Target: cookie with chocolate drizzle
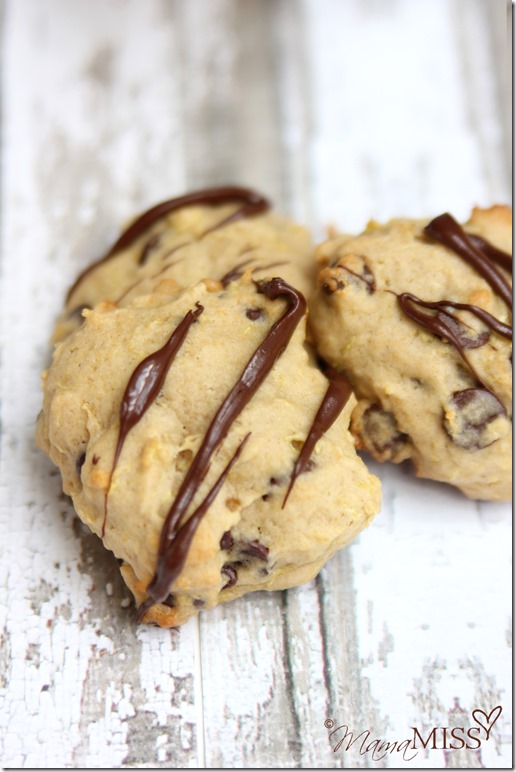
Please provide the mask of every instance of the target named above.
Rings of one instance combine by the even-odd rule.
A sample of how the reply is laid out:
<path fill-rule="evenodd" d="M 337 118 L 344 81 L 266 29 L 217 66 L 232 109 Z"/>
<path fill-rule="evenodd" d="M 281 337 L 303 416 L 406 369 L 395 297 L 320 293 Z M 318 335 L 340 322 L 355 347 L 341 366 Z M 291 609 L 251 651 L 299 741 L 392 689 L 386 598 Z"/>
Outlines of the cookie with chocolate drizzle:
<path fill-rule="evenodd" d="M 37 427 L 38 443 L 60 469 L 65 492 L 71 496 L 79 516 L 121 561 L 121 573 L 136 598 L 139 619 L 167 627 L 180 625 L 199 612 L 252 591 L 284 589 L 311 579 L 335 551 L 350 542 L 370 521 L 380 506 L 380 484 L 358 457 L 348 427 L 355 401 L 348 383 L 337 371 L 321 372 L 305 343 L 306 302 L 303 294 L 282 278 L 258 279 L 249 264 L 241 276 L 213 278 L 181 288 L 166 281 L 149 293 L 139 293 L 122 303 L 102 302 L 84 311 L 84 323 L 58 345 L 44 384 L 44 403 Z M 109 266 L 109 256 L 93 272 Z"/>
<path fill-rule="evenodd" d="M 240 277 L 247 270 L 251 270 L 255 279 L 280 275 L 308 296 L 315 280 L 312 240 L 307 229 L 273 212 L 267 199 L 253 190 L 236 186 L 225 186 L 197 191 L 159 203 L 133 220 L 107 252 L 83 270 L 68 291 L 64 310 L 54 331 L 54 342 L 60 341 L 81 324 L 84 310 L 91 309 L 100 301 L 110 301 L 120 306 L 129 303 L 137 294 L 147 294 L 166 280 L 171 288 L 181 289 L 209 277 L 227 283 Z"/>
<path fill-rule="evenodd" d="M 359 237 L 337 237 L 318 247 L 321 270 L 310 310 L 310 329 L 320 355 L 350 380 L 358 400 L 351 423 L 359 447 L 367 449 L 377 460 L 400 462 L 410 458 L 419 476 L 450 483 L 472 498 L 495 500 L 511 499 L 512 437 L 512 212 L 505 206 L 494 206 L 488 209 L 476 208 L 463 227 L 448 212 L 430 220 L 393 220 L 385 225 L 371 223 Z"/>

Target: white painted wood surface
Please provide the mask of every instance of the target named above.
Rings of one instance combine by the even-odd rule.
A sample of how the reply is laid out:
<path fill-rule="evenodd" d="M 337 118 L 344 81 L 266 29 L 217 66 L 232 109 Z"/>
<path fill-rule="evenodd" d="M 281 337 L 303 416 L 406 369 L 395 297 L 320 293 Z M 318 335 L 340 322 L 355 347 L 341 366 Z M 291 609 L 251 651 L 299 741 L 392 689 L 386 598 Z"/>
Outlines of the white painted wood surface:
<path fill-rule="evenodd" d="M 315 582 L 288 592 L 246 598 L 193 620 L 178 632 L 136 626 L 114 559 L 79 525 L 49 463 L 33 447 L 33 428 L 40 401 L 39 374 L 49 359 L 47 340 L 66 288 L 80 268 L 103 251 L 125 219 L 143 207 L 186 190 L 228 181 L 252 185 L 273 198 L 278 208 L 310 224 L 318 238 L 332 221 L 344 230 L 361 229 L 370 217 L 435 215 L 447 209 L 462 219 L 473 204 L 509 203 L 511 174 L 506 0 L 5 0 L 3 10 L 3 103 L 1 316 L 1 587 L 0 755 L 3 767 L 245 767 L 511 767 L 511 506 L 472 502 L 447 487 L 414 479 L 405 469 L 373 466 L 384 482 L 383 512 L 353 546 L 331 561 Z M 355 744 L 348 750 L 328 738 L 327 720 L 388 741 L 404 741 L 412 730 L 456 725 L 458 704 L 472 726 L 471 710 L 504 709 L 480 750 L 422 750 L 409 762 L 396 751 L 377 762 Z"/>

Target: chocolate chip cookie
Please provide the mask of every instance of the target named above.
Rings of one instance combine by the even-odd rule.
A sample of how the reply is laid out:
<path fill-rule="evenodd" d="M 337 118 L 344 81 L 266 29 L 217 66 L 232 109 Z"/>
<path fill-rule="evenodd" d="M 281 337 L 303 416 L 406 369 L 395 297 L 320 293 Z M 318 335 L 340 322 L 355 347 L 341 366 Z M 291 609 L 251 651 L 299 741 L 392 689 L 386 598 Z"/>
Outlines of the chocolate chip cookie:
<path fill-rule="evenodd" d="M 512 262 L 512 212 L 505 206 L 494 206 L 488 209 L 475 208 L 464 227 L 447 213 L 430 220 L 395 219 L 384 225 L 372 222 L 361 236 L 332 238 L 317 249 L 321 269 L 310 309 L 310 328 L 320 356 L 350 379 L 359 402 L 352 415 L 352 430 L 359 446 L 381 461 L 412 461 L 419 476 L 450 483 L 472 498 L 502 500 L 511 498 L 512 430 L 512 296 L 510 277 Z"/>
<path fill-rule="evenodd" d="M 336 372 L 321 373 L 305 343 L 306 302 L 302 293 L 280 278 L 257 280 L 251 269 L 233 281 L 211 278 L 182 289 L 166 280 L 121 305 L 107 300 L 84 312 L 84 323 L 57 345 L 52 365 L 44 377 L 44 404 L 37 423 L 37 441 L 61 471 L 65 493 L 69 494 L 80 517 L 122 562 L 121 573 L 137 600 L 139 619 L 163 626 L 178 626 L 199 612 L 252 591 L 284 589 L 311 579 L 335 551 L 350 542 L 370 521 L 380 506 L 380 484 L 358 457 L 348 428 L 351 412 L 356 403 L 346 380 Z"/>

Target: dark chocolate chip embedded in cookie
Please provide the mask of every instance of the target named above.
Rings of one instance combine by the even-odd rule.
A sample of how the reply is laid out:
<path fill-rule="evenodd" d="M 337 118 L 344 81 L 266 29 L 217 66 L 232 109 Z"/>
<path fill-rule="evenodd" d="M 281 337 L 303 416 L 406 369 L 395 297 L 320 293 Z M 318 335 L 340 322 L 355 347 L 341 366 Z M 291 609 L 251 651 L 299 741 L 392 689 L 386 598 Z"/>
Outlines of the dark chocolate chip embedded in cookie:
<path fill-rule="evenodd" d="M 380 460 L 391 460 L 397 462 L 409 457 L 410 452 L 408 448 L 410 441 L 409 435 L 404 432 L 399 431 L 394 415 L 390 412 L 383 410 L 379 405 L 374 404 L 353 415 L 356 434 L 363 439 L 365 449 L 369 450 Z M 358 429 L 357 415 L 361 415 L 362 424 L 360 429 Z"/>
<path fill-rule="evenodd" d="M 364 233 L 356 237 L 337 237 L 319 246 L 320 276 L 310 307 L 309 324 L 319 355 L 349 378 L 359 402 L 352 414 L 352 429 L 358 445 L 381 461 L 412 461 L 419 476 L 452 483 L 473 499 L 511 499 L 512 379 L 512 294 L 511 285 L 512 213 L 508 207 L 496 206 L 486 209 L 474 209 L 470 220 L 463 227 L 448 213 L 429 220 L 393 220 L 385 225 L 370 223 Z"/>
<path fill-rule="evenodd" d="M 503 406 L 493 393 L 485 389 L 471 388 L 455 392 L 446 404 L 443 420 L 445 428 L 452 441 L 460 447 L 467 449 L 479 449 L 487 447 L 506 435 L 507 426 L 507 416 Z"/>

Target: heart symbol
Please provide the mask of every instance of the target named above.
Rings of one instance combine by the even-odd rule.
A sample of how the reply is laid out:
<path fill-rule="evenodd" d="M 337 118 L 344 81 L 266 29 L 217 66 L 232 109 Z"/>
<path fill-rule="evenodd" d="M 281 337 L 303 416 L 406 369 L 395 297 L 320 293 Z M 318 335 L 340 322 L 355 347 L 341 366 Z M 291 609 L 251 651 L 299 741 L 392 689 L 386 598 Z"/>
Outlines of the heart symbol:
<path fill-rule="evenodd" d="M 472 716 L 474 720 L 486 733 L 486 741 L 489 739 L 489 735 L 492 727 L 502 713 L 502 706 L 497 706 L 488 714 L 482 710 L 476 709 L 472 711 Z M 486 720 L 484 724 L 481 719 L 481 718 Z"/>

